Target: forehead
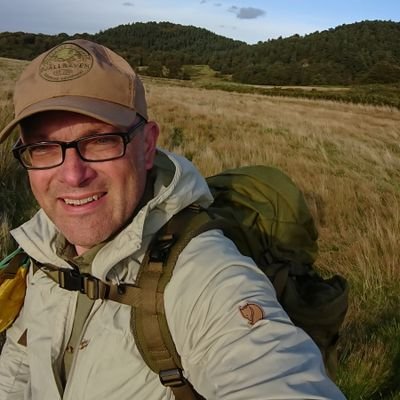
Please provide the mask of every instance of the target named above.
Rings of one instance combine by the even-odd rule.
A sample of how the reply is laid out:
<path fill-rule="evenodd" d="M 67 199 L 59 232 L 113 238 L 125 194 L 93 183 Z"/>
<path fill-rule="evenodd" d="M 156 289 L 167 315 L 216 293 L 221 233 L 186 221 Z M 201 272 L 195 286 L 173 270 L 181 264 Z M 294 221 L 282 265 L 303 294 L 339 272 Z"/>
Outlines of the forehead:
<path fill-rule="evenodd" d="M 76 137 L 83 136 L 88 134 L 106 132 L 115 132 L 119 129 L 111 125 L 91 117 L 77 113 L 62 111 L 46 111 L 48 112 L 39 113 L 27 118 L 21 122 L 21 135 L 24 141 L 57 139 L 62 140 L 72 140 Z M 56 137 L 60 135 L 61 137 Z"/>

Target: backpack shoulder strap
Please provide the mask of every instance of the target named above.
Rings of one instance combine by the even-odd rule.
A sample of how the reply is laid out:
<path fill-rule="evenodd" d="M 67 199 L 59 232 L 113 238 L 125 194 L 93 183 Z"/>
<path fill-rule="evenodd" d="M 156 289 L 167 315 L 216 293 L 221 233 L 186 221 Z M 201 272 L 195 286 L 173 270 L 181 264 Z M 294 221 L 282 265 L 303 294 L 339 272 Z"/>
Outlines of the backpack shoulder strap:
<path fill-rule="evenodd" d="M 136 285 L 141 291 L 132 307 L 131 327 L 139 350 L 146 364 L 159 375 L 161 382 L 164 386 L 170 387 L 177 399 L 196 399 L 200 398 L 183 376 L 181 361 L 168 327 L 165 313 L 163 297 L 165 288 L 172 277 L 173 271 L 179 256 L 182 251 L 193 238 L 208 230 L 223 228 L 223 221 L 219 219 L 213 219 L 205 210 L 195 206 L 190 206 L 173 217 L 157 234 L 149 246 L 139 271 Z M 129 296 L 130 287 L 126 291 L 126 295 Z"/>

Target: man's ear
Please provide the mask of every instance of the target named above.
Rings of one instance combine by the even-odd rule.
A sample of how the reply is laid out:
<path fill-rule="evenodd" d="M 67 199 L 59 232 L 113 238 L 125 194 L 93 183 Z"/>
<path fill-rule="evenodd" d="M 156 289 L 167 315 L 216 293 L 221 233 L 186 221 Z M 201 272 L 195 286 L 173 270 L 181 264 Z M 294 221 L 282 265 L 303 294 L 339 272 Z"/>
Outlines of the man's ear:
<path fill-rule="evenodd" d="M 150 170 L 153 166 L 156 149 L 157 140 L 159 135 L 159 126 L 154 121 L 150 121 L 144 126 L 145 156 L 145 164 L 146 170 Z"/>

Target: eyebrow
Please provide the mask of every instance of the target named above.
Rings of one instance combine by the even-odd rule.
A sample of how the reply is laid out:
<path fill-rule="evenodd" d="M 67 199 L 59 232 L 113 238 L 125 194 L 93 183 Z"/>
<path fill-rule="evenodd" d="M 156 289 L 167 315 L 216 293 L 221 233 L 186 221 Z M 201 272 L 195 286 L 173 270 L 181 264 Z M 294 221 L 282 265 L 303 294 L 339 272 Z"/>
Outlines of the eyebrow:
<path fill-rule="evenodd" d="M 40 132 L 27 134 L 21 129 L 21 133 L 20 136 L 22 143 L 26 144 L 44 141 L 61 141 L 58 139 L 51 139 L 45 136 L 40 134 Z M 95 127 L 91 128 L 83 134 L 76 137 L 75 140 L 88 136 L 98 134 L 105 134 L 122 133 L 122 130 L 111 125 L 109 127 L 105 128 L 100 127 L 95 129 Z"/>

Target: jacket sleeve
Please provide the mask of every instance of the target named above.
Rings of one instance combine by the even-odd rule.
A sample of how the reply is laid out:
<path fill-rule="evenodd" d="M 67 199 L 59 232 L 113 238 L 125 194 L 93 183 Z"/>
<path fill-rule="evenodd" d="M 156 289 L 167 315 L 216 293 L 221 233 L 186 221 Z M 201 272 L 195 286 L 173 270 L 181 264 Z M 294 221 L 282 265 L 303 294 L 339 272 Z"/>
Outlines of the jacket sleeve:
<path fill-rule="evenodd" d="M 275 292 L 270 282 L 249 258 L 242 256 L 232 242 L 224 237 L 220 231 L 209 231 L 192 240 L 179 257 L 173 276 L 165 291 L 165 304 L 167 320 L 187 377 L 198 392 L 208 399 L 230 400 L 315 399 L 341 400 L 346 398 L 326 375 L 319 350 L 312 340 L 300 329 L 294 326 L 276 299 Z"/>

